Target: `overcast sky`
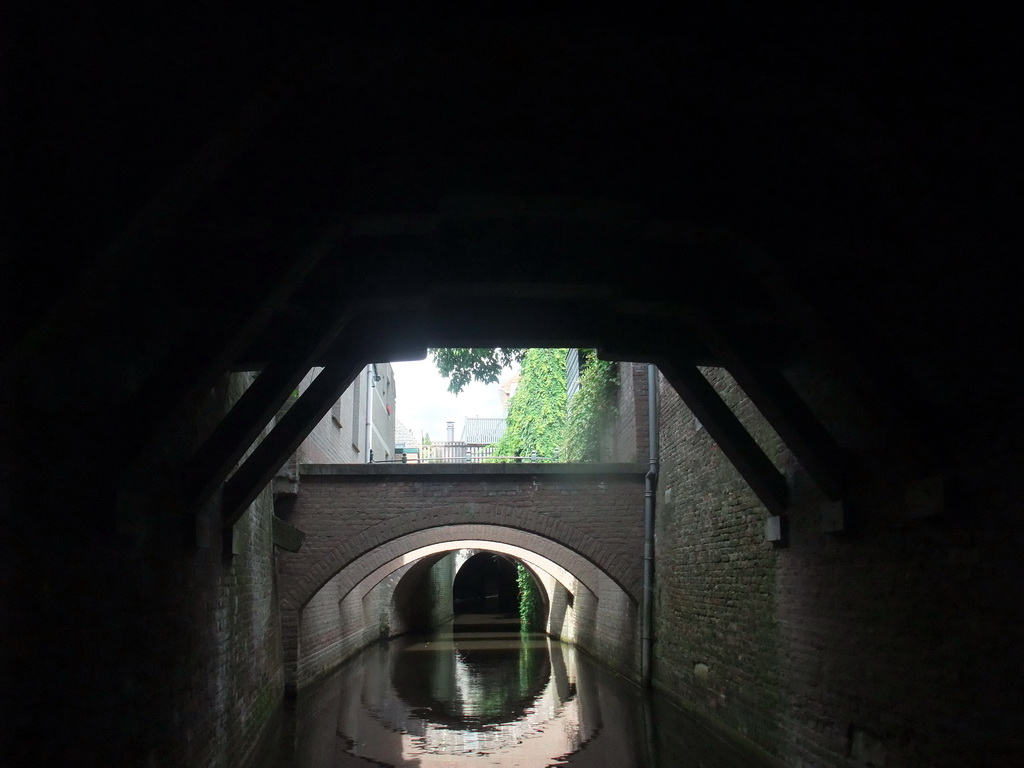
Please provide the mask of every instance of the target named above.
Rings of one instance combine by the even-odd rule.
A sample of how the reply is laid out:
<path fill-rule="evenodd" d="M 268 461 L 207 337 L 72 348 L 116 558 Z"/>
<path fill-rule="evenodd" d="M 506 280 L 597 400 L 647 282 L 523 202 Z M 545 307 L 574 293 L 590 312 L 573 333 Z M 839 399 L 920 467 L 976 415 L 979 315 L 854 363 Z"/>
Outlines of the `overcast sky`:
<path fill-rule="evenodd" d="M 503 417 L 500 398 L 500 388 L 498 384 L 485 385 L 475 381 L 466 386 L 460 395 L 456 396 L 447 391 L 448 381 L 438 373 L 434 363 L 428 356 L 424 361 L 392 362 L 396 392 L 396 418 L 420 437 L 426 432 L 435 441 L 446 439 L 446 421 L 455 421 L 455 439 L 461 439 L 465 417 Z M 513 372 L 508 368 L 501 376 L 502 381 Z"/>

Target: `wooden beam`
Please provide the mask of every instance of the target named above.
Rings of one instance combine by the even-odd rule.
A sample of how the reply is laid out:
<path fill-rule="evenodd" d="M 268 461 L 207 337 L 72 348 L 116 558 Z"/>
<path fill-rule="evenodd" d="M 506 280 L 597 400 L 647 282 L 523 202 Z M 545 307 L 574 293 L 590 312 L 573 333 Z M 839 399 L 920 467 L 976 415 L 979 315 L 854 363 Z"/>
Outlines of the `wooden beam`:
<path fill-rule="evenodd" d="M 225 483 L 222 501 L 223 524 L 225 528 L 233 526 L 266 485 L 271 481 L 275 473 L 302 442 L 332 405 L 343 393 L 370 359 L 363 349 L 352 346 L 347 349 L 344 357 L 323 369 L 272 430 L 254 449 L 252 453 Z"/>
<path fill-rule="evenodd" d="M 761 413 L 769 422 L 824 493 L 832 500 L 842 499 L 849 491 L 850 459 L 809 408 L 779 371 L 748 359 L 734 358 L 725 367 Z"/>
<path fill-rule="evenodd" d="M 277 414 L 284 403 L 319 358 L 325 355 L 337 360 L 345 346 L 353 341 L 343 336 L 339 342 L 338 337 L 347 321 L 347 315 L 340 315 L 319 334 L 312 338 L 295 337 L 294 345 L 264 369 L 209 436 L 186 467 L 183 479 L 185 501 L 188 508 L 197 509 L 205 503 L 225 479 L 244 453 Z"/>
<path fill-rule="evenodd" d="M 253 450 L 244 462 L 225 483 L 222 500 L 223 526 L 228 527 L 234 525 L 263 488 L 270 483 L 275 474 L 347 388 L 365 365 L 373 361 L 423 359 L 428 352 L 414 333 L 410 335 L 407 318 L 386 308 L 376 315 L 360 308 L 359 319 L 346 326 L 343 337 L 336 339 L 331 348 L 335 358 L 320 372 L 307 389 L 288 410 L 270 433 Z"/>
<path fill-rule="evenodd" d="M 787 481 L 695 365 L 676 366 L 663 362 L 658 363 L 658 367 L 670 383 L 761 501 L 773 515 L 781 515 L 787 510 L 789 497 Z"/>
<path fill-rule="evenodd" d="M 832 500 L 843 498 L 849 491 L 850 459 L 810 408 L 799 396 L 777 367 L 762 362 L 754 352 L 734 340 L 735 333 L 730 333 L 727 320 L 710 311 L 704 311 L 700 323 L 700 332 L 720 362 L 779 435 L 824 493 Z"/>
<path fill-rule="evenodd" d="M 320 258 L 321 249 L 311 248 L 298 257 L 279 257 L 277 270 L 264 267 L 263 275 L 250 290 L 247 302 L 242 296 L 226 306 L 212 307 L 193 332 L 186 334 L 149 374 L 136 395 L 127 403 L 118 419 L 125 427 L 117 433 L 124 435 L 122 445 L 127 464 L 146 447 L 153 444 L 178 422 L 197 396 L 213 387 L 238 355 L 266 325 L 290 295 L 298 290 Z"/>
<path fill-rule="evenodd" d="M 928 412 L 925 404 L 913 394 L 914 388 L 885 340 L 876 337 L 867 342 L 852 338 L 849 329 L 842 329 L 826 318 L 797 286 L 781 265 L 762 254 L 750 260 L 750 266 L 779 309 L 824 364 L 850 384 L 857 398 L 857 404 L 870 421 L 875 434 L 879 436 L 878 453 L 886 457 L 885 465 L 907 465 L 903 471 L 912 476 L 920 475 L 939 463 L 936 448 L 943 443 L 941 431 L 934 426 L 944 422 Z M 884 387 L 877 379 L 878 372 L 884 372 Z M 869 355 L 854 353 L 858 347 Z"/>

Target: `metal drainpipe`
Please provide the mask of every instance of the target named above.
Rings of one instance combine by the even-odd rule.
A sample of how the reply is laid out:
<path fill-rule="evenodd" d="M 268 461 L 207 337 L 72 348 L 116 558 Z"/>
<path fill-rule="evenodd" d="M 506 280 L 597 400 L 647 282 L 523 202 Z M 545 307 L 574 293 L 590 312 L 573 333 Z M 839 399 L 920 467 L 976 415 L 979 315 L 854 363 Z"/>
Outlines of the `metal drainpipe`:
<path fill-rule="evenodd" d="M 648 364 L 648 411 L 649 469 L 645 477 L 645 503 L 642 625 L 641 672 L 642 685 L 646 688 L 651 687 L 651 659 L 653 647 L 653 591 L 654 497 L 658 475 L 658 409 L 656 380 L 657 372 L 656 366 Z"/>
<path fill-rule="evenodd" d="M 375 369 L 373 364 L 367 366 L 367 373 L 366 422 L 365 447 L 365 462 L 369 464 L 372 460 L 372 442 L 373 420 L 373 393 L 375 386 Z"/>

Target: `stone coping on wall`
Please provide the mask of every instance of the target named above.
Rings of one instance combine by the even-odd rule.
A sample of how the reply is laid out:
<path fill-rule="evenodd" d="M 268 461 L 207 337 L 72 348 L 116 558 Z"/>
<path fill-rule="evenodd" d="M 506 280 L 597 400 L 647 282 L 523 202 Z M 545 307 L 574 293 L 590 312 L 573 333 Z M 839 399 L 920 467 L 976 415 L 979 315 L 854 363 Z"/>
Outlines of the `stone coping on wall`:
<path fill-rule="evenodd" d="M 459 464 L 448 463 L 426 464 L 377 463 L 371 464 L 300 464 L 299 469 L 300 476 L 375 477 L 404 477 L 519 476 L 607 476 L 611 475 L 644 477 L 649 467 L 646 463 L 518 463 L 509 463 Z"/>

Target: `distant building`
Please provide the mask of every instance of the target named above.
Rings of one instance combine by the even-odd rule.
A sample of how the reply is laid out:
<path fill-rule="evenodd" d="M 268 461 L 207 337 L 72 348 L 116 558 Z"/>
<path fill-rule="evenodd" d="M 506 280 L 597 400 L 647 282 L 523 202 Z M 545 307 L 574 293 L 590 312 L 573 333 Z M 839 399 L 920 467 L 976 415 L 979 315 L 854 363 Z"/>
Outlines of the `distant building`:
<path fill-rule="evenodd" d="M 515 373 L 500 383 L 500 394 L 499 394 L 501 406 L 503 413 L 507 413 L 509 402 L 514 394 L 518 385 L 520 378 L 519 373 Z"/>
<path fill-rule="evenodd" d="M 466 444 L 467 460 L 472 460 L 493 454 L 491 447 L 501 439 L 505 430 L 505 420 L 502 416 L 497 418 L 475 417 L 466 417 L 462 434 L 462 442 Z"/>
<path fill-rule="evenodd" d="M 395 427 L 395 459 L 408 463 L 419 463 L 421 451 L 422 446 L 420 437 L 413 430 L 399 420 L 396 420 Z"/>
<path fill-rule="evenodd" d="M 493 454 L 493 445 L 503 436 L 506 420 L 502 417 L 466 417 L 461 440 L 455 440 L 455 422 L 447 421 L 446 440 L 422 446 L 422 456 L 424 461 L 444 463 L 455 463 L 479 461 Z"/>
<path fill-rule="evenodd" d="M 396 414 L 396 389 L 393 370 L 389 363 L 373 363 L 366 366 L 318 424 L 313 429 L 275 478 L 275 493 L 295 493 L 299 464 L 366 463 L 372 461 L 388 461 L 395 458 Z M 310 385 L 322 369 L 314 368 L 304 377 L 288 402 L 277 415 L 279 420 Z"/>

